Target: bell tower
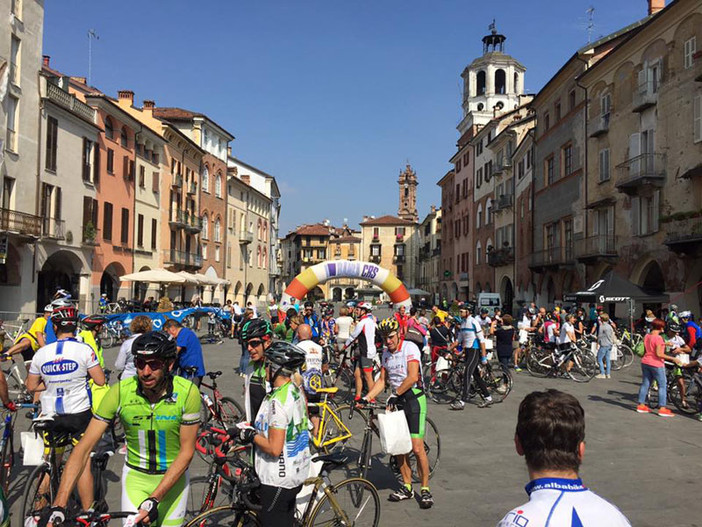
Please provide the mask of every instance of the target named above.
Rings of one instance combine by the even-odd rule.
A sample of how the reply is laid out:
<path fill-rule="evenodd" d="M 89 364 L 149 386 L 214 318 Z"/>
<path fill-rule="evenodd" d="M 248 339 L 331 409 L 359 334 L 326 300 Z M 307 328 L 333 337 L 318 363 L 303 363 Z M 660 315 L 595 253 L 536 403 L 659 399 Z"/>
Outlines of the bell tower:
<path fill-rule="evenodd" d="M 418 216 L 416 204 L 416 194 L 418 183 L 415 170 L 414 172 L 409 164 L 407 164 L 405 170 L 401 171 L 398 179 L 399 189 L 399 201 L 398 216 L 403 219 L 415 222 L 418 222 Z"/>

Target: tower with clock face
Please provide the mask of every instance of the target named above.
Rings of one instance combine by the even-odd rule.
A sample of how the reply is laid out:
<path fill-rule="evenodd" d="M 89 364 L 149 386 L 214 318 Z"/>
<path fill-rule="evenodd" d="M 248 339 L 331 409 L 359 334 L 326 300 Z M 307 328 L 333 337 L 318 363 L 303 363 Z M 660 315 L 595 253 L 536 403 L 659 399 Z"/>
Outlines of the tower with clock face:
<path fill-rule="evenodd" d="M 418 214 L 416 204 L 416 194 L 418 183 L 416 173 L 407 163 L 405 170 L 401 171 L 398 179 L 399 189 L 399 201 L 398 216 L 403 219 L 415 222 L 418 222 Z"/>
<path fill-rule="evenodd" d="M 501 113 L 515 109 L 521 104 L 520 100 L 524 94 L 524 76 L 526 68 L 514 58 L 505 53 L 505 36 L 497 32 L 495 21 L 489 26 L 490 34 L 483 37 L 483 55 L 475 60 L 465 68 L 461 75 L 464 87 L 462 104 L 463 112 L 463 117 L 457 128 L 461 135 L 474 126 L 482 126 Z"/>

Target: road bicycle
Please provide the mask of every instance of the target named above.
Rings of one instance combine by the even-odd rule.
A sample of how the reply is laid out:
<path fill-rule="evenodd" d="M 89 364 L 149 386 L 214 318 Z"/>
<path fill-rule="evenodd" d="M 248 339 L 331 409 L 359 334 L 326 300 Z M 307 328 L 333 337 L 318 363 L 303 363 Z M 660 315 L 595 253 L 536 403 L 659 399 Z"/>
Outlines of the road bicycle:
<path fill-rule="evenodd" d="M 622 340 L 615 343 L 610 353 L 610 366 L 612 371 L 618 371 L 631 365 L 634 359 L 634 354 L 631 347 Z M 581 349 L 585 353 L 589 353 L 596 357 L 597 355 L 597 337 L 589 334 L 584 336 L 576 342 L 576 346 Z"/>
<path fill-rule="evenodd" d="M 349 407 L 349 424 L 356 414 L 362 419 L 356 421 L 363 429 L 356 432 L 354 436 L 361 439 L 360 447 L 356 441 L 346 449 L 357 468 L 357 475 L 365 480 L 373 462 L 373 435 L 380 439 L 380 433 L 377 421 L 377 410 L 384 410 L 383 406 L 376 403 L 364 403 L 362 406 L 353 401 Z M 432 478 L 439 464 L 441 451 L 441 442 L 438 428 L 432 420 L 427 417 L 425 426 L 424 447 L 429 463 L 429 478 Z M 409 459 L 413 481 L 420 482 L 415 453 L 409 453 Z M 390 467 L 397 478 L 399 475 L 399 467 L 394 455 L 390 457 Z"/>
<path fill-rule="evenodd" d="M 337 407 L 329 398 L 338 392 L 338 387 L 324 388 L 320 387 L 313 388 L 322 396 L 320 402 L 308 402 L 308 408 L 310 406 L 319 408 L 320 421 L 317 429 L 317 433 L 310 438 L 313 444 L 317 449 L 328 453 L 336 449 L 343 448 L 346 443 L 353 435 L 342 419 L 343 412 L 349 409 L 349 405 L 342 405 Z"/>
<path fill-rule="evenodd" d="M 589 350 L 585 351 L 572 344 L 567 350 L 557 351 L 555 347 L 551 349 L 537 347 L 531 348 L 527 358 L 526 365 L 528 370 L 532 376 L 541 377 L 564 375 L 578 383 L 589 382 L 599 370 L 596 360 Z"/>
<path fill-rule="evenodd" d="M 216 379 L 222 375 L 222 371 L 207 372 L 206 376 L 211 381 L 209 384 L 203 379 L 200 385 L 200 390 L 202 402 L 200 413 L 201 420 L 200 425 L 203 427 L 212 422 L 225 430 L 237 424 L 245 419 L 245 412 L 241 405 L 232 398 L 224 395 L 219 391 Z M 197 372 L 197 367 L 191 367 L 184 370 L 191 378 L 195 376 Z M 211 390 L 212 396 L 204 392 L 205 388 Z"/>
<path fill-rule="evenodd" d="M 8 392 L 11 399 L 24 403 L 31 403 L 33 399 L 33 395 L 26 389 L 25 380 L 21 372 L 15 357 L 19 356 L 19 354 L 10 356 L 6 354 L 1 354 L 0 359 L 1 364 L 10 363 L 9 368 L 3 370 L 8 386 Z M 27 370 L 31 361 L 25 361 L 25 370 Z"/>
<path fill-rule="evenodd" d="M 685 394 L 684 404 L 680 391 L 680 387 L 676 378 L 674 387 L 671 386 L 672 400 L 677 409 L 684 414 L 690 415 L 698 413 L 702 413 L 702 375 L 698 372 L 689 372 L 683 369 L 682 381 L 684 386 Z"/>
<path fill-rule="evenodd" d="M 66 520 L 60 525 L 67 527 L 106 527 L 110 526 L 135 527 L 133 520 L 137 513 L 128 511 L 111 512 L 89 511 L 66 517 Z"/>
<path fill-rule="evenodd" d="M 2 430 L 0 438 L 0 485 L 6 497 L 8 494 L 15 462 L 14 441 L 14 426 L 17 416 L 17 412 L 4 411 L 0 422 L 0 429 Z M 37 411 L 38 405 L 23 403 L 16 403 L 16 407 L 17 411 L 28 408 Z"/>
<path fill-rule="evenodd" d="M 6 337 L 15 345 L 19 336 L 27 332 L 27 328 L 31 320 L 27 318 L 21 321 L 19 325 L 5 322 L 2 324 L 2 328 L 6 333 Z"/>
<path fill-rule="evenodd" d="M 117 319 L 112 321 L 109 321 L 103 325 L 99 336 L 101 345 L 105 348 L 110 348 L 123 343 L 130 335 L 129 330 L 125 328 L 123 323 Z"/>
<path fill-rule="evenodd" d="M 354 363 L 353 358 L 357 345 L 356 339 L 342 348 L 338 355 L 338 361 L 330 362 L 327 370 L 323 375 L 326 386 L 337 386 L 339 389 L 335 398 L 341 403 L 349 403 L 354 399 L 356 387 L 354 372 Z M 373 379 L 378 380 L 380 373 L 380 365 L 377 358 L 373 362 Z M 365 388 L 369 390 L 370 386 Z"/>

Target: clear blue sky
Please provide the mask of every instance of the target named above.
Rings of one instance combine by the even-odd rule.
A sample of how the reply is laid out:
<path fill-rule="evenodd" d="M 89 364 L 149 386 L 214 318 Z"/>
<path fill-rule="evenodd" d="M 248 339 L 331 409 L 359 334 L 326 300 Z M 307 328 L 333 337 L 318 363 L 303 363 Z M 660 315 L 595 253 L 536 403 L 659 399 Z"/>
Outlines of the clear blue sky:
<path fill-rule="evenodd" d="M 276 176 L 283 194 L 281 235 L 298 224 L 328 219 L 339 225 L 345 217 L 355 226 L 365 214 L 397 213 L 397 176 L 408 159 L 419 175 L 419 217 L 425 216 L 431 204 L 440 204 L 440 193 L 436 183 L 446 172 L 458 137 L 455 127 L 460 119 L 460 72 L 482 52 L 481 39 L 494 17 L 499 31 L 507 36 L 506 51 L 527 67 L 526 90 L 535 93 L 587 39 L 587 8 L 594 5 L 594 40 L 647 15 L 647 0 L 554 0 L 483 2 L 472 0 L 346 0 L 275 0 L 255 2 L 220 0 L 190 0 L 97 2 L 93 0 L 46 0 L 44 52 L 52 56 L 52 66 L 68 74 L 87 76 L 89 29 L 94 28 L 101 38 L 93 46 L 92 84 L 113 97 L 119 89 L 133 89 L 137 102 L 154 98 L 158 106 L 179 106 L 205 113 L 236 136 L 232 145 L 235 156 Z"/>

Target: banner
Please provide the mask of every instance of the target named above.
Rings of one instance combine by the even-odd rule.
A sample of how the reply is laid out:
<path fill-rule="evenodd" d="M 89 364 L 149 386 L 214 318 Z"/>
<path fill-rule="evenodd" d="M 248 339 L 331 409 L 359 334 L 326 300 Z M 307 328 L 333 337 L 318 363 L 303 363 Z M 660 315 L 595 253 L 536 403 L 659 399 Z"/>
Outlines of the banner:
<path fill-rule="evenodd" d="M 121 322 L 125 326 L 129 326 L 135 317 L 140 316 L 145 316 L 151 320 L 154 330 L 160 330 L 168 319 L 172 319 L 182 323 L 185 318 L 197 314 L 207 315 L 208 313 L 213 312 L 221 319 L 231 319 L 231 313 L 225 311 L 221 308 L 215 307 L 191 307 L 183 309 L 166 312 L 141 312 L 127 313 L 107 314 L 105 315 L 109 323 Z"/>

